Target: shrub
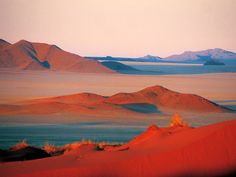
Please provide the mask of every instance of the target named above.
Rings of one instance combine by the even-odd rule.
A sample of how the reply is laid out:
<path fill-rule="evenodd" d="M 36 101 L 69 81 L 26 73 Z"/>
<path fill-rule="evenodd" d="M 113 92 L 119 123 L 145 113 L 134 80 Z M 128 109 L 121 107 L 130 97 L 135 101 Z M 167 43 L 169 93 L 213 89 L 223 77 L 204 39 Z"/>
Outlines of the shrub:
<path fill-rule="evenodd" d="M 26 139 L 24 139 L 15 145 L 11 147 L 10 146 L 10 150 L 15 151 L 29 146 L 29 144 L 28 144 Z"/>

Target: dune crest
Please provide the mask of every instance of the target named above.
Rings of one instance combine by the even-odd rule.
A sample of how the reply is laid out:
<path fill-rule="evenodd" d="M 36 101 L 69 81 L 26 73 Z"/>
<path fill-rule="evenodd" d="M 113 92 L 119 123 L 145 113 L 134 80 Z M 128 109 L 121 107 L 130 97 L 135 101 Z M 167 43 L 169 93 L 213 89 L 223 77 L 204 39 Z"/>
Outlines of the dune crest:
<path fill-rule="evenodd" d="M 134 177 L 154 177 L 158 176 L 162 177 L 169 176 L 175 177 L 184 176 L 207 176 L 211 177 L 220 176 L 231 176 L 235 175 L 236 159 L 236 143 L 235 139 L 236 135 L 236 121 L 233 120 L 196 128 L 186 127 L 159 127 L 152 125 L 145 131 L 129 142 L 123 145 L 114 147 L 109 146 L 99 150 L 95 144 L 86 144 L 77 146 L 71 149 L 62 155 L 52 157 L 48 158 L 44 158 L 39 160 L 5 163 L 0 164 L 0 173 L 7 177 L 24 177 L 28 176 L 37 177 L 42 176 L 47 177 L 51 176 L 64 177 L 72 176 L 89 177 L 114 176 L 121 177 L 125 176 Z"/>
<path fill-rule="evenodd" d="M 171 110 L 189 110 L 193 111 L 210 112 L 223 112 L 227 110 L 214 103 L 204 98 L 197 95 L 191 94 L 186 94 L 173 91 L 161 86 L 157 85 L 156 86 L 152 86 L 136 92 L 130 93 L 119 93 L 112 96 L 108 99 L 111 103 L 119 104 L 140 103 L 149 103 L 155 105 L 156 107 L 166 111 Z"/>
<path fill-rule="evenodd" d="M 158 131 L 159 129 L 159 127 L 157 125 L 153 124 L 154 125 L 150 125 L 147 129 L 147 131 Z"/>

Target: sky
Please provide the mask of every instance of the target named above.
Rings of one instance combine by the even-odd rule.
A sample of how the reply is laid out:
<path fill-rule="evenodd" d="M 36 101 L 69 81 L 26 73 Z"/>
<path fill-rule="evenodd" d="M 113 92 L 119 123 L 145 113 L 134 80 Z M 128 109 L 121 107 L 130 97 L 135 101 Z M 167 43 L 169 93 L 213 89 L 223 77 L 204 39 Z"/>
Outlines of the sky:
<path fill-rule="evenodd" d="M 188 51 L 195 51 L 213 48 L 221 48 L 236 52 L 236 0 L 41 0 L 37 1 L 27 0 L 0 0 L 0 18 L 1 22 L 0 31 L 0 37 L 12 43 L 14 43 L 22 39 L 34 42 L 41 42 L 58 45 L 62 49 L 84 56 L 110 56 L 133 57 L 140 57 L 148 54 L 163 57 Z"/>

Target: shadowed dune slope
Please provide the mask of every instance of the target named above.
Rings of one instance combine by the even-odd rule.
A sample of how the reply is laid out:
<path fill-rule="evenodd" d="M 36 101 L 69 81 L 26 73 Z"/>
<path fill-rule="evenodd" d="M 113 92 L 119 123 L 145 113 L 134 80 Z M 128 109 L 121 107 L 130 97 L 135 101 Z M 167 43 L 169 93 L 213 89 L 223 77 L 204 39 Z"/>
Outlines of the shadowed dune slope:
<path fill-rule="evenodd" d="M 100 62 L 84 58 L 75 54 L 70 53 L 63 50 L 56 46 L 42 43 L 35 43 L 29 42 L 25 40 L 22 40 L 12 45 L 0 41 L 0 47 L 2 48 L 0 51 L 0 67 L 9 68 L 26 69 L 33 70 L 38 69 L 42 70 L 43 69 L 47 69 L 61 71 L 70 71 L 90 73 L 114 73 L 116 72 L 102 65 Z"/>
<path fill-rule="evenodd" d="M 175 92 L 161 86 L 153 86 L 144 89 L 140 91 L 132 93 L 119 93 L 108 98 L 109 102 L 117 104 L 139 103 L 143 103 L 144 102 L 148 103 L 153 104 L 162 109 L 193 111 L 218 112 L 226 111 L 225 109 L 214 103 L 204 98 L 197 95 L 191 94 L 186 94 Z"/>
<path fill-rule="evenodd" d="M 159 127 L 155 125 L 150 126 L 146 131 L 126 144 L 116 147 L 109 146 L 102 150 L 98 150 L 90 145 L 81 146 L 59 156 L 37 160 L 21 162 L 4 163 L 0 165 L 0 173 L 6 177 L 24 177 L 28 176 L 37 177 L 42 176 L 47 177 L 51 176 L 64 177 L 68 176 L 73 177 L 77 176 L 84 177 L 108 177 L 112 176 L 121 177 L 164 177 L 168 176 L 173 177 L 198 176 L 207 176 L 211 177 L 232 175 L 235 174 L 236 164 L 236 143 L 235 139 L 236 135 L 236 121 L 234 120 L 196 128 L 192 128 L 188 126 L 175 125 L 170 127 Z"/>
<path fill-rule="evenodd" d="M 41 149 L 29 146 L 26 147 L 22 148 L 18 150 L 14 150 L 2 151 L 0 159 L 1 162 L 20 161 L 21 161 L 37 159 L 49 157 L 51 156 L 43 150 Z"/>

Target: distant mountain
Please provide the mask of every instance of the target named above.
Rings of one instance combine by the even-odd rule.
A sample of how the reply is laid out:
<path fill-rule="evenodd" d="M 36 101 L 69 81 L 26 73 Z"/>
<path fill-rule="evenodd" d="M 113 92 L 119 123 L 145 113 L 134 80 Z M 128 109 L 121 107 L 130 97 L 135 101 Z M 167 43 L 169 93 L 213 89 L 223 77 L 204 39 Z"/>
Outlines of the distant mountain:
<path fill-rule="evenodd" d="M 92 60 L 86 59 L 78 55 L 64 51 L 55 45 L 51 45 L 43 43 L 35 43 L 29 42 L 25 40 L 22 40 L 12 45 L 5 41 L 1 39 L 1 45 L 0 56 L 0 68 L 14 68 L 26 70 L 45 70 L 68 71 L 83 72 L 87 73 L 91 72 L 92 73 L 115 73 L 112 70 L 102 65 L 100 62 Z"/>
<path fill-rule="evenodd" d="M 86 56 L 85 58 L 96 60 L 105 61 L 136 61 L 136 58 L 132 58 L 126 57 L 128 58 L 122 57 L 117 57 L 107 56 L 103 57 L 91 56 Z"/>
<path fill-rule="evenodd" d="M 187 51 L 181 54 L 173 55 L 170 56 L 165 58 L 162 58 L 158 56 L 147 55 L 142 57 L 133 58 L 127 57 L 114 57 L 110 56 L 102 57 L 85 57 L 96 60 L 111 61 L 121 61 L 140 62 L 179 62 L 184 63 L 188 62 L 192 63 L 203 63 L 207 61 L 207 60 L 214 59 L 219 60 L 226 63 L 236 63 L 236 53 L 218 48 L 214 48 L 216 49 L 211 49 L 200 51 Z"/>
<path fill-rule="evenodd" d="M 144 61 L 149 62 L 158 62 L 162 60 L 162 58 L 158 56 L 146 55 L 146 56 L 138 58 L 137 61 L 139 61 L 146 62 Z"/>
<path fill-rule="evenodd" d="M 10 44 L 10 43 L 0 38 L 0 68 L 9 68 L 28 69 L 33 70 L 37 69 L 39 70 L 43 69 L 50 70 L 71 71 L 82 72 L 109 73 L 116 72 L 111 70 L 112 69 L 107 67 L 95 60 L 104 61 L 119 61 L 142 62 L 164 62 L 203 63 L 211 59 L 218 60 L 224 63 L 229 64 L 236 64 L 236 53 L 217 48 L 200 51 L 187 51 L 181 54 L 177 55 L 172 55 L 166 58 L 162 58 L 158 56 L 146 55 L 147 56 L 133 58 L 129 57 L 114 57 L 110 56 L 102 57 L 82 57 L 78 55 L 64 51 L 55 45 L 51 45 L 43 43 L 36 43 L 22 40 L 14 44 Z"/>
<path fill-rule="evenodd" d="M 88 56 L 90 57 L 84 57 L 87 58 L 96 60 L 111 61 L 123 61 L 138 62 L 156 62 L 161 61 L 161 58 L 157 56 L 145 55 L 147 56 L 134 58 L 126 57 L 114 57 L 110 56 L 102 57 L 95 57 L 97 56 L 92 57 Z"/>
<path fill-rule="evenodd" d="M 232 52 L 217 48 L 213 49 L 211 49 L 200 51 L 187 51 L 181 54 L 177 55 L 172 55 L 163 59 L 166 61 L 184 62 L 191 61 L 195 61 L 204 62 L 210 59 L 216 59 L 221 61 L 222 60 L 235 60 L 236 62 L 236 53 Z"/>

